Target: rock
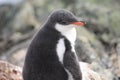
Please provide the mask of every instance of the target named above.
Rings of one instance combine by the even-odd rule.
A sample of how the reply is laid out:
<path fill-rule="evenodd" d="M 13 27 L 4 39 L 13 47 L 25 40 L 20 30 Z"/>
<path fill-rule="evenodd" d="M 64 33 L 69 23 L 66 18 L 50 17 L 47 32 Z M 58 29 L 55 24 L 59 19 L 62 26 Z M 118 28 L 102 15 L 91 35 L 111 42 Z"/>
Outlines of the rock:
<path fill-rule="evenodd" d="M 34 28 L 39 26 L 39 23 L 36 18 L 34 12 L 33 6 L 27 1 L 26 2 L 20 5 L 20 9 L 16 15 L 15 16 L 14 20 L 12 21 L 12 25 L 14 30 L 19 32 L 26 33 L 27 30 L 27 33 L 29 29 L 30 30 L 34 29 Z"/>
<path fill-rule="evenodd" d="M 14 5 L 6 4 L 2 4 L 4 5 L 0 5 L 0 21 L 3 21 L 1 22 L 0 23 L 0 34 L 2 30 L 2 29 L 6 27 L 6 26 L 10 20 L 10 19 L 12 16 L 13 10 L 14 10 L 16 9 L 12 6 Z"/>
<path fill-rule="evenodd" d="M 24 3 L 20 3 L 16 5 L 8 4 L 0 5 L 0 20 L 3 22 L 0 22 L 0 54 L 9 49 L 10 49 L 10 47 L 14 45 L 19 43 L 28 39 L 32 36 L 33 36 L 34 32 L 33 34 L 34 30 L 36 33 L 35 29 L 38 28 L 38 27 L 40 24 L 37 20 L 34 14 L 34 10 L 32 5 L 28 2 L 30 1 L 24 1 Z"/>
<path fill-rule="evenodd" d="M 85 55 L 89 56 L 87 57 L 86 60 L 88 59 L 88 57 L 91 58 L 87 61 L 92 61 L 91 60 L 93 61 L 98 59 L 96 58 L 102 56 L 102 55 L 104 52 L 104 47 L 103 46 L 93 33 L 89 32 L 86 28 L 82 27 L 81 28 L 77 28 L 77 32 L 78 34 L 76 44 L 76 51 L 78 54 L 79 55 L 80 54 L 79 58 L 80 56 L 81 60 L 84 56 Z"/>
<path fill-rule="evenodd" d="M 115 76 L 115 71 L 112 70 L 112 68 L 114 68 L 112 60 L 110 60 L 110 56 L 107 54 L 106 53 L 104 49 L 104 47 L 96 37 L 93 33 L 89 32 L 87 29 L 83 28 L 79 28 L 77 29 L 78 31 L 78 38 L 76 44 L 76 51 L 78 55 L 79 56 L 81 61 L 87 62 L 91 64 L 93 66 L 93 70 L 94 70 L 98 73 L 106 79 L 104 80 L 112 80 L 115 78 L 114 74 Z M 107 75 L 102 75 L 105 74 Z M 107 74 L 108 73 L 110 74 Z"/>
<path fill-rule="evenodd" d="M 95 59 L 97 56 L 96 52 L 95 51 L 90 45 L 87 38 L 83 37 L 79 38 L 81 39 L 78 38 L 76 42 L 76 47 L 75 45 L 76 48 L 75 49 L 80 61 L 82 61 L 90 63 L 95 60 Z"/>
<path fill-rule="evenodd" d="M 108 80 L 104 78 L 94 71 L 92 70 L 92 66 L 90 64 L 83 62 L 79 62 L 79 63 L 81 70 L 83 79 L 81 80 Z"/>
<path fill-rule="evenodd" d="M 116 74 L 120 77 L 120 41 L 117 47 L 117 51 L 118 55 L 117 56 L 118 62 L 117 66 L 118 64 L 118 69 Z"/>
<path fill-rule="evenodd" d="M 7 62 L 3 61 L 0 61 L 0 80 L 23 80 L 22 75 L 22 68 L 11 64 Z M 80 64 L 80 68 L 81 68 L 83 80 L 105 80 L 105 79 L 101 77 L 98 73 L 94 72 L 91 68 L 91 65 L 83 62 L 78 63 Z"/>
<path fill-rule="evenodd" d="M 24 3 L 20 3 L 16 5 L 6 4 L 0 5 L 0 19 L 2 19 L 2 23 L 0 23 L 0 26 L 5 28 L 7 29 L 6 27 L 10 28 L 9 29 L 10 32 L 12 29 L 12 32 L 24 30 L 26 28 L 28 29 L 32 27 L 33 28 L 39 25 L 39 24 L 34 14 L 33 6 L 27 1 L 22 2 Z"/>
<path fill-rule="evenodd" d="M 18 66 L 21 66 L 22 68 L 24 61 L 25 57 L 28 45 L 29 45 L 30 41 L 29 40 L 25 42 L 24 42 L 13 47 L 5 53 L 2 54 L 0 58 L 0 60 L 3 60 L 9 62 Z"/>
<path fill-rule="evenodd" d="M 102 67 L 103 63 L 101 66 L 101 64 L 97 62 L 93 62 L 91 63 L 92 69 L 92 70 L 97 71 L 95 72 L 99 73 L 100 77 L 101 76 L 106 80 L 113 80 L 115 77 L 111 70 L 107 68 L 106 69 L 103 65 Z"/>
<path fill-rule="evenodd" d="M 89 2 L 90 1 L 86 1 L 82 3 L 80 2 L 82 1 L 78 1 L 76 4 L 77 8 L 75 12 L 77 13 L 75 14 L 81 17 L 82 15 L 84 19 L 85 18 L 87 25 L 85 26 L 90 32 L 94 33 L 97 39 L 100 40 L 100 41 L 107 51 L 108 48 L 108 52 L 111 48 L 111 42 L 115 39 L 120 37 L 120 30 L 119 32 L 120 28 L 119 26 L 120 24 L 120 19 L 119 15 L 120 11 L 116 9 L 114 9 L 115 7 L 114 8 L 110 6 L 108 7 L 103 6 L 103 4 L 101 4 L 101 2 L 99 6 L 94 3 L 94 0 L 93 3 Z M 110 2 L 109 4 L 111 5 Z M 116 3 L 111 3 L 114 4 Z"/>
<path fill-rule="evenodd" d="M 20 67 L 16 66 L 4 61 L 0 61 L 0 80 L 23 80 L 21 75 L 22 73 L 22 69 Z"/>

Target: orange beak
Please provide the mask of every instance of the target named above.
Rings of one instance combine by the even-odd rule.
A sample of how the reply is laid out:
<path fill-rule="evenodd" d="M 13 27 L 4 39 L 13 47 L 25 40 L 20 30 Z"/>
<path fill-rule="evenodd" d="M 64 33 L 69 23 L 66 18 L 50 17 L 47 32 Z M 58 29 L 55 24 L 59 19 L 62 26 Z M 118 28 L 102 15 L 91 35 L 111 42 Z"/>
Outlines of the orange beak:
<path fill-rule="evenodd" d="M 84 26 L 85 24 L 85 22 L 80 21 L 78 22 L 73 22 L 72 24 L 79 26 Z"/>

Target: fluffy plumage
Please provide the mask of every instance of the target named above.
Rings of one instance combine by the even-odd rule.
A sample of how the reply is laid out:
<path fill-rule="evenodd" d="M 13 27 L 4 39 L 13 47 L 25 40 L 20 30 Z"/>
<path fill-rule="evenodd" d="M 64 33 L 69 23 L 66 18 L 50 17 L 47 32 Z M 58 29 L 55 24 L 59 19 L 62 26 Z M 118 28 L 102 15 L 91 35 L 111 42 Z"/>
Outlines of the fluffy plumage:
<path fill-rule="evenodd" d="M 70 12 L 65 10 L 58 10 L 54 12 L 49 16 L 49 17 L 47 21 L 43 27 L 37 34 L 32 41 L 28 49 L 27 53 L 23 70 L 23 76 L 24 80 L 72 80 L 70 79 L 77 80 L 81 80 L 82 78 L 81 73 L 76 55 L 74 49 L 74 43 L 76 36 L 76 32 L 74 26 L 70 23 L 76 22 L 77 20 L 75 16 Z M 62 50 L 64 51 L 59 51 Z"/>

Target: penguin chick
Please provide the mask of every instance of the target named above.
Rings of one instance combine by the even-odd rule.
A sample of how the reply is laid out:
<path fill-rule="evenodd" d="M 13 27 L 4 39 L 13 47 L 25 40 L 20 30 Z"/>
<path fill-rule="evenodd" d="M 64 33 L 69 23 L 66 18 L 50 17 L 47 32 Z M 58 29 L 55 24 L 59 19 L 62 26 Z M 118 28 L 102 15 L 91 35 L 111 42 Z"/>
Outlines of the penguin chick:
<path fill-rule="evenodd" d="M 85 24 L 82 22 L 78 21 L 76 17 L 70 12 L 65 10 L 55 10 L 48 18 L 48 19 L 42 28 L 37 34 L 32 41 L 29 47 L 27 52 L 23 69 L 23 79 L 26 80 L 82 80 L 82 75 L 79 67 L 79 63 L 75 52 L 74 46 L 76 38 L 76 33 L 75 26 L 82 26 Z"/>

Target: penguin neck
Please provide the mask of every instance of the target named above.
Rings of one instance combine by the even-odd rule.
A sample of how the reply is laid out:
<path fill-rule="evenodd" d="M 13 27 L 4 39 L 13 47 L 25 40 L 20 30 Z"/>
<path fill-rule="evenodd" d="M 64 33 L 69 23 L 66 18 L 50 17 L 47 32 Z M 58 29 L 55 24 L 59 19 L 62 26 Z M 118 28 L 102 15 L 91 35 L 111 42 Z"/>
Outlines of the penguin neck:
<path fill-rule="evenodd" d="M 57 23 L 55 26 L 56 30 L 60 32 L 62 36 L 66 37 L 66 40 L 67 38 L 69 42 L 74 46 L 76 38 L 76 31 L 75 26 L 71 24 L 69 25 L 62 25 Z"/>

